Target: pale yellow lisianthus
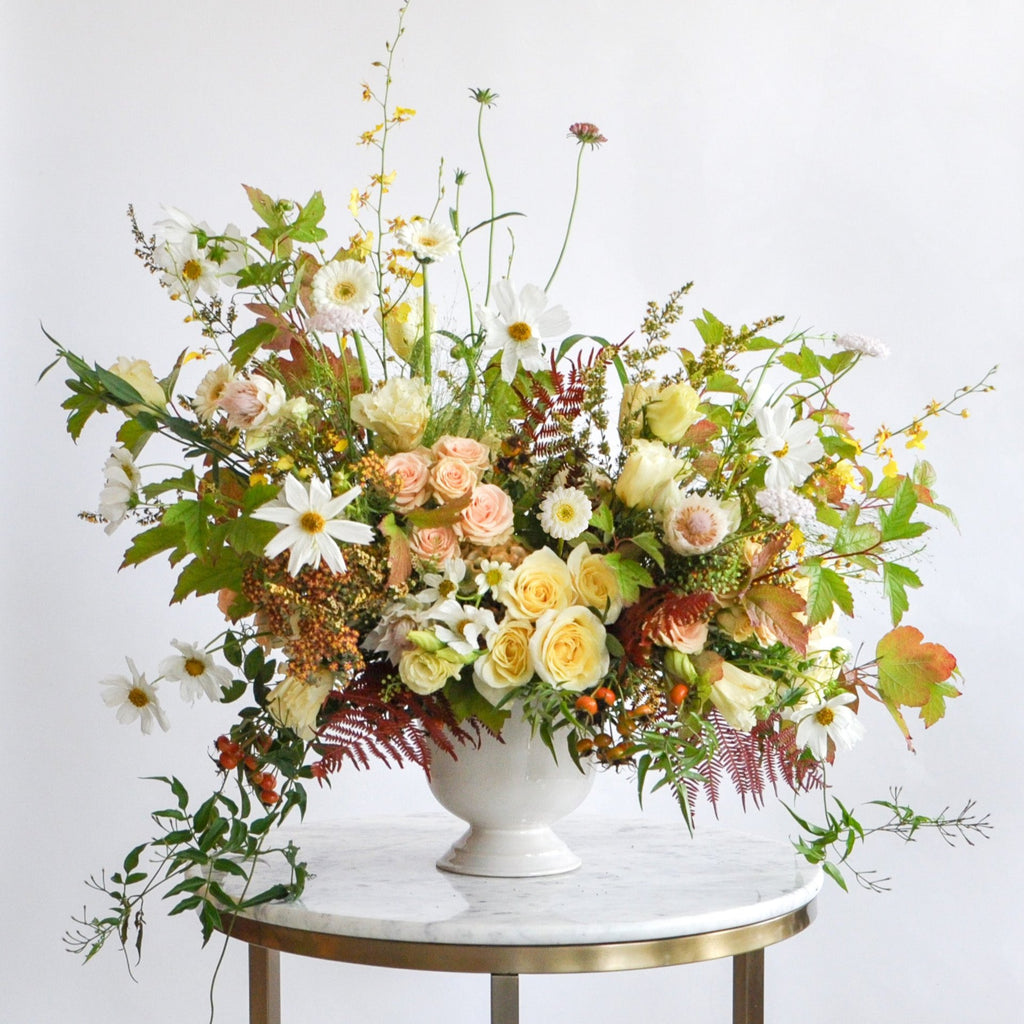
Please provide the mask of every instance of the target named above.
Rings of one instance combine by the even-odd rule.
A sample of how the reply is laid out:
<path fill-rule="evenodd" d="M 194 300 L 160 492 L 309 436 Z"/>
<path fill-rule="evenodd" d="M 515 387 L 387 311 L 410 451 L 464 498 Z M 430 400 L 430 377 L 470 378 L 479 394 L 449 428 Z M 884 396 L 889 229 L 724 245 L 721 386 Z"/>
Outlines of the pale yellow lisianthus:
<path fill-rule="evenodd" d="M 629 507 L 660 509 L 667 495 L 671 493 L 673 481 L 687 469 L 685 463 L 679 459 L 661 442 L 639 439 L 634 441 L 614 488 L 616 495 Z"/>
<path fill-rule="evenodd" d="M 496 705 L 508 690 L 524 685 L 534 677 L 534 670 L 529 644 L 534 629 L 532 624 L 523 620 L 506 617 L 488 642 L 486 652 L 475 661 L 473 666 L 474 682 L 478 691 L 490 702 Z"/>
<path fill-rule="evenodd" d="M 589 551 L 587 543 L 581 543 L 574 548 L 566 563 L 580 604 L 599 611 L 606 625 L 615 622 L 622 610 L 623 600 L 618 576 L 603 556 Z"/>
<path fill-rule="evenodd" d="M 684 382 L 678 382 L 660 390 L 646 406 L 644 412 L 646 424 L 655 437 L 668 444 L 680 443 L 688 430 L 698 419 L 699 396 L 691 386 Z"/>
<path fill-rule="evenodd" d="M 392 451 L 409 451 L 415 448 L 422 438 L 429 419 L 428 388 L 422 380 L 392 377 L 368 394 L 360 394 L 353 397 L 351 403 L 351 416 L 355 422 L 376 434 L 386 447 Z"/>
<path fill-rule="evenodd" d="M 528 555 L 515 570 L 511 581 L 500 598 L 513 617 L 533 622 L 546 612 L 562 610 L 574 602 L 574 591 L 572 578 L 566 563 L 550 549 L 545 547 Z"/>
<path fill-rule="evenodd" d="M 133 387 L 148 405 L 163 408 L 167 402 L 166 396 L 162 387 L 156 379 L 150 364 L 147 360 L 120 356 L 115 364 L 110 367 L 110 372 L 117 376 Z M 125 408 L 125 412 L 132 415 L 142 410 L 143 406 L 136 404 Z"/>
<path fill-rule="evenodd" d="M 415 647 L 402 653 L 399 663 L 399 675 L 403 683 L 412 691 L 421 695 L 428 695 L 441 689 L 448 680 L 459 675 L 462 665 L 445 659 L 438 653 L 428 651 Z"/>
<path fill-rule="evenodd" d="M 604 624 L 590 609 L 576 605 L 559 611 L 548 611 L 538 620 L 534 634 L 530 641 L 530 650 L 537 675 L 544 681 L 559 688 L 575 692 L 593 688 L 607 674 L 610 661 Z"/>
<path fill-rule="evenodd" d="M 710 700 L 732 727 L 741 731 L 748 732 L 753 728 L 757 720 L 754 710 L 761 705 L 775 692 L 778 683 L 774 680 L 745 671 L 728 662 L 723 662 L 721 666 L 721 677 L 712 683 Z"/>

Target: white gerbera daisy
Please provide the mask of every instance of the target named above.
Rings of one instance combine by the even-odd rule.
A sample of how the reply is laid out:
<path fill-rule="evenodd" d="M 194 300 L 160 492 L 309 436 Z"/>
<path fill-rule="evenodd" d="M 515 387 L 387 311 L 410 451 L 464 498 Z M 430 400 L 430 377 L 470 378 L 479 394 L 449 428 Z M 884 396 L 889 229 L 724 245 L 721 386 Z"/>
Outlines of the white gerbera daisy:
<path fill-rule="evenodd" d="M 172 640 L 172 645 L 179 653 L 165 659 L 159 666 L 160 675 L 169 680 L 180 683 L 181 699 L 193 702 L 203 693 L 212 701 L 218 701 L 226 689 L 231 685 L 232 673 L 225 667 L 216 665 L 210 653 L 200 646 Z"/>
<path fill-rule="evenodd" d="M 815 758 L 822 761 L 827 757 L 829 738 L 839 749 L 850 749 L 864 734 L 864 727 L 854 712 L 846 706 L 856 698 L 853 693 L 845 692 L 828 700 L 807 705 L 792 715 L 793 721 L 797 723 L 796 744 L 809 749 Z"/>
<path fill-rule="evenodd" d="M 495 308 L 480 308 L 479 313 L 485 332 L 484 351 L 501 350 L 501 374 L 503 380 L 510 383 L 514 378 L 520 363 L 527 371 L 543 368 L 544 358 L 541 343 L 542 339 L 563 337 L 571 327 L 567 312 L 560 306 L 547 308 L 548 300 L 545 291 L 535 285 L 526 285 L 518 295 L 510 281 L 504 278 L 495 284 L 493 292 Z"/>
<path fill-rule="evenodd" d="M 312 298 L 316 311 L 310 322 L 314 329 L 328 330 L 338 333 L 362 328 L 369 308 L 376 302 L 376 278 L 369 266 L 354 260 L 335 260 L 326 264 L 314 275 L 312 283 Z"/>
<path fill-rule="evenodd" d="M 475 576 L 474 581 L 481 596 L 491 592 L 498 601 L 510 585 L 514 577 L 514 569 L 510 563 L 484 559 L 479 562 L 479 570 Z"/>
<path fill-rule="evenodd" d="M 481 639 L 489 636 L 497 630 L 497 623 L 491 610 L 470 605 L 463 605 L 453 599 L 437 604 L 430 612 L 428 618 L 438 623 L 435 627 L 434 632 L 437 638 L 462 657 L 467 657 L 482 649 Z"/>
<path fill-rule="evenodd" d="M 458 239 L 453 229 L 443 222 L 429 221 L 419 218 L 397 230 L 396 239 L 402 248 L 412 252 L 416 259 L 422 262 L 432 262 L 454 254 L 458 251 Z"/>
<path fill-rule="evenodd" d="M 338 518 L 340 512 L 362 492 L 360 487 L 353 488 L 339 496 L 332 497 L 329 485 L 313 477 L 306 488 L 293 476 L 285 478 L 284 490 L 278 497 L 277 502 L 262 506 L 252 513 L 253 518 L 278 523 L 283 527 L 265 547 L 265 556 L 275 558 L 285 550 L 290 549 L 288 572 L 295 577 L 305 564 L 317 569 L 322 558 L 333 572 L 340 574 L 346 571 L 344 559 L 336 541 L 354 544 L 370 544 L 374 536 L 374 529 L 366 524 Z"/>
<path fill-rule="evenodd" d="M 209 422 L 220 408 L 219 402 L 226 386 L 235 380 L 235 372 L 230 363 L 226 362 L 206 373 L 197 388 L 193 407 L 199 418 L 204 422 Z"/>
<path fill-rule="evenodd" d="M 156 695 L 156 684 L 147 683 L 144 675 L 139 673 L 131 658 L 125 658 L 131 673 L 131 679 L 124 676 L 110 676 L 100 681 L 100 685 L 107 688 L 101 698 L 107 706 L 117 708 L 116 718 L 120 723 L 128 725 L 138 719 L 143 733 L 150 734 L 155 721 L 166 732 L 169 728 L 169 723 Z"/>
<path fill-rule="evenodd" d="M 753 451 L 769 460 L 765 475 L 765 487 L 770 490 L 786 490 L 800 485 L 807 479 L 814 463 L 824 455 L 824 449 L 817 435 L 818 425 L 808 419 L 795 419 L 792 408 L 781 402 L 772 407 L 763 407 L 756 412 L 755 421 L 760 435 L 753 447 Z"/>
<path fill-rule="evenodd" d="M 590 499 L 584 491 L 574 487 L 558 487 L 547 494 L 542 500 L 539 507 L 541 526 L 548 535 L 556 539 L 571 540 L 581 535 L 588 527 L 592 512 Z"/>
<path fill-rule="evenodd" d="M 111 447 L 111 453 L 104 466 L 105 484 L 100 493 L 99 502 L 99 512 L 107 522 L 105 531 L 108 535 L 114 532 L 124 519 L 132 500 L 138 493 L 140 482 L 140 475 L 129 450 L 122 446 Z"/>

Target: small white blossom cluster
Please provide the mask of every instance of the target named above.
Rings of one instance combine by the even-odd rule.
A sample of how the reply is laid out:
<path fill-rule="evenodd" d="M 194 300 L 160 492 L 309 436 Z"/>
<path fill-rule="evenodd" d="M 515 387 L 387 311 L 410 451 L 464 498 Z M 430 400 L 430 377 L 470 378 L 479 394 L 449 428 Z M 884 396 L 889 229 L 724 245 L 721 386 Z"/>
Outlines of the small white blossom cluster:
<path fill-rule="evenodd" d="M 815 519 L 815 509 L 813 503 L 788 489 L 764 489 L 755 494 L 755 501 L 762 512 L 780 523 L 808 521 Z"/>
<path fill-rule="evenodd" d="M 876 358 L 886 358 L 890 353 L 888 346 L 878 339 L 848 332 L 847 334 L 838 335 L 833 339 L 835 344 L 840 348 Z"/>

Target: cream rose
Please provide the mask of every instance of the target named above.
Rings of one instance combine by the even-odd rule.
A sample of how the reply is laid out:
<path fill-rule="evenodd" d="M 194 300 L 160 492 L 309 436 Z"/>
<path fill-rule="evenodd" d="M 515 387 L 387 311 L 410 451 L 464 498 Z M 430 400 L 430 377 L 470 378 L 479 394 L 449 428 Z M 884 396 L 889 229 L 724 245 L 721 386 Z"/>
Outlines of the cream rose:
<path fill-rule="evenodd" d="M 699 418 L 698 408 L 699 397 L 696 391 L 686 382 L 678 382 L 659 391 L 643 410 L 647 426 L 656 437 L 667 444 L 674 444 L 680 442 L 688 430 Z"/>
<path fill-rule="evenodd" d="M 603 624 L 592 611 L 577 605 L 558 611 L 552 610 L 543 614 L 537 622 L 535 633 L 530 641 L 530 651 L 537 675 L 546 682 L 563 689 L 576 692 L 594 687 L 608 672 L 610 660 L 606 644 L 606 632 Z"/>
<path fill-rule="evenodd" d="M 459 538 L 451 527 L 425 527 L 412 529 L 409 542 L 412 553 L 422 561 L 431 563 L 439 567 L 450 559 L 458 556 L 460 552 Z"/>
<path fill-rule="evenodd" d="M 449 457 L 461 460 L 475 470 L 481 472 L 490 466 L 490 449 L 482 443 L 474 439 L 449 435 L 444 435 L 437 440 L 432 447 L 432 451 L 437 458 Z"/>
<path fill-rule="evenodd" d="M 110 367 L 110 372 L 117 376 L 133 387 L 148 405 L 163 408 L 168 401 L 162 387 L 156 379 L 148 361 L 121 356 L 114 365 Z M 125 413 L 134 414 L 140 411 L 144 407 L 136 404 L 125 408 Z"/>
<path fill-rule="evenodd" d="M 575 596 L 571 574 L 565 562 L 549 548 L 543 548 L 528 555 L 516 569 L 510 583 L 503 593 L 501 599 L 513 617 L 533 622 L 547 612 L 564 610 L 574 603 Z"/>
<path fill-rule="evenodd" d="M 581 543 L 574 548 L 567 562 L 573 586 L 580 603 L 598 611 L 606 624 L 615 622 L 624 606 L 618 576 L 602 555 L 590 552 L 587 543 Z"/>
<path fill-rule="evenodd" d="M 460 498 L 470 493 L 477 484 L 477 475 L 468 464 L 457 458 L 442 456 L 430 469 L 430 485 L 436 498 L 442 503 Z"/>
<path fill-rule="evenodd" d="M 775 692 L 777 684 L 774 680 L 745 671 L 728 662 L 721 664 L 722 676 L 712 683 L 710 699 L 732 727 L 743 732 L 750 732 L 757 720 L 753 710 L 761 705 Z"/>
<path fill-rule="evenodd" d="M 429 419 L 429 391 L 423 380 L 398 377 L 392 377 L 368 394 L 360 394 L 353 397 L 351 403 L 351 416 L 355 422 L 376 434 L 385 446 L 393 451 L 408 451 L 416 447 L 421 440 Z"/>
<path fill-rule="evenodd" d="M 412 691 L 421 695 L 427 695 L 442 689 L 448 680 L 459 675 L 462 666 L 445 659 L 438 654 L 415 647 L 404 652 L 399 661 L 398 669 L 401 680 Z"/>
<path fill-rule="evenodd" d="M 508 690 L 524 685 L 534 676 L 534 668 L 530 652 L 529 643 L 534 627 L 528 622 L 507 617 L 488 641 L 488 650 L 476 660 L 473 666 L 474 682 L 478 691 L 491 703 L 497 705 Z"/>
<path fill-rule="evenodd" d="M 679 459 L 661 442 L 638 439 L 633 444 L 615 484 L 615 494 L 629 507 L 660 509 L 676 477 L 686 469 L 685 464 Z"/>
<path fill-rule="evenodd" d="M 272 690 L 268 697 L 267 707 L 273 717 L 282 725 L 291 729 L 303 740 L 311 740 L 315 734 L 317 717 L 326 697 L 334 687 L 334 675 L 328 671 L 318 670 L 306 678 L 288 676 Z"/>
<path fill-rule="evenodd" d="M 462 510 L 457 527 L 463 537 L 472 544 L 488 547 L 505 543 L 511 538 L 514 515 L 512 499 L 498 486 L 491 484 L 480 484 L 473 490 L 471 500 L 468 506 Z"/>
<path fill-rule="evenodd" d="M 389 475 L 398 476 L 400 481 L 400 489 L 394 500 L 397 508 L 403 512 L 407 512 L 425 503 L 430 494 L 430 465 L 429 450 L 420 448 L 415 451 L 392 454 L 385 462 L 385 470 Z"/>
<path fill-rule="evenodd" d="M 735 498 L 722 502 L 712 496 L 689 495 L 669 498 L 664 514 L 663 527 L 665 540 L 672 549 L 683 555 L 695 555 L 705 553 L 719 546 L 726 537 L 735 531 L 740 522 L 741 512 L 739 503 Z"/>

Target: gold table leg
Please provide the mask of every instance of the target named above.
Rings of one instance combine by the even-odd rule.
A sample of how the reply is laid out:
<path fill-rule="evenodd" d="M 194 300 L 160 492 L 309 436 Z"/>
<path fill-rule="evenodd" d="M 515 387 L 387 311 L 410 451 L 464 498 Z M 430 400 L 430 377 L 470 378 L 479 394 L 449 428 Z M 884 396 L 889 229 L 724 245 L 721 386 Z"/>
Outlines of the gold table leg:
<path fill-rule="evenodd" d="M 518 983 L 519 979 L 517 974 L 491 974 L 491 1024 L 519 1024 L 519 990 Z"/>
<path fill-rule="evenodd" d="M 733 1024 L 764 1024 L 764 950 L 760 949 L 733 956 Z"/>
<path fill-rule="evenodd" d="M 249 965 L 249 1024 L 281 1024 L 280 973 L 280 952 L 250 943 L 248 947 Z"/>

